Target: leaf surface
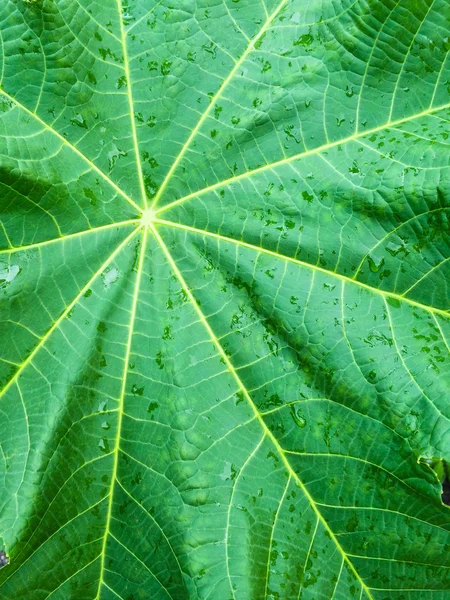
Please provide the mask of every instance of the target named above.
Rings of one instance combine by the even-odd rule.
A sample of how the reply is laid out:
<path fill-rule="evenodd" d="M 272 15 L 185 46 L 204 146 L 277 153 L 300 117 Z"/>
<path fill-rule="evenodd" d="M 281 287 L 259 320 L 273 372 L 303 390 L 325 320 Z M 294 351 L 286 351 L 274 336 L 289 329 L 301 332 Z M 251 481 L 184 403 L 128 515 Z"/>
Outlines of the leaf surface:
<path fill-rule="evenodd" d="M 450 9 L 447 0 L 179 0 L 4 0 L 0 4 L 0 314 L 1 454 L 0 537 L 9 562 L 0 572 L 0 599 L 197 600 L 446 600 L 450 592 L 450 513 L 441 500 L 442 485 L 428 462 L 450 459 L 450 303 L 449 46 Z"/>

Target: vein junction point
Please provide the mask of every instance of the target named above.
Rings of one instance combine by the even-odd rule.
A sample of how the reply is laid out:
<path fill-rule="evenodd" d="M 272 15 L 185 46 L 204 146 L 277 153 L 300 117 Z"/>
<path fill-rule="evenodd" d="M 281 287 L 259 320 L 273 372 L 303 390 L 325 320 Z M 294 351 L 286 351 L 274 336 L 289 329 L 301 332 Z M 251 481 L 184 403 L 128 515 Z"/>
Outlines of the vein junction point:
<path fill-rule="evenodd" d="M 152 225 L 154 220 L 156 216 L 156 212 L 155 210 L 151 208 L 146 208 L 142 213 L 141 221 L 142 225 L 147 227 Z"/>

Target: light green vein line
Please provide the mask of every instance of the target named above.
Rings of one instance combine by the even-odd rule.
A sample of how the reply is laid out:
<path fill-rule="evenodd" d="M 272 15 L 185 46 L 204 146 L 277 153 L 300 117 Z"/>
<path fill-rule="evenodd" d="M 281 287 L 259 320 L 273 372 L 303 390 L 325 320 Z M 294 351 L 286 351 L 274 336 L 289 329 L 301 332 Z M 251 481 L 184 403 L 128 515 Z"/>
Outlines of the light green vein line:
<path fill-rule="evenodd" d="M 334 401 L 328 398 L 324 397 L 314 397 L 310 398 L 306 397 L 304 398 L 285 403 L 272 409 L 266 411 L 260 412 L 261 416 L 266 416 L 274 413 L 279 412 L 296 404 L 298 404 L 316 401 L 328 402 L 333 403 Z M 352 409 L 348 409 L 361 416 L 366 416 Z M 377 420 L 376 423 L 380 423 Z"/>
<path fill-rule="evenodd" d="M 111 31 L 110 31 L 97 20 L 94 17 L 91 13 L 92 11 L 90 12 L 82 5 L 81 0 L 75 0 L 78 7 L 82 9 L 82 10 L 92 22 L 93 22 L 109 36 L 113 37 L 114 39 L 120 43 L 121 40 Z"/>
<path fill-rule="evenodd" d="M 102 584 L 118 598 L 121 600 L 125 600 L 123 598 L 108 585 L 105 583 Z"/>
<path fill-rule="evenodd" d="M 270 439 L 287 470 L 296 482 L 309 502 L 311 507 L 326 530 L 357 580 L 361 583 L 368 597 L 372 600 L 374 600 L 368 588 L 356 570 L 353 564 L 348 557 L 325 519 L 322 515 L 308 490 L 292 467 L 278 441 L 263 419 L 258 410 L 249 393 L 237 373 L 229 358 L 220 343 L 195 298 L 163 240 L 155 227 L 151 224 L 151 228 L 167 260 L 178 280 L 183 290 L 189 299 L 201 322 L 205 328 L 228 370 L 235 380 L 247 401 L 266 436 Z"/>
<path fill-rule="evenodd" d="M 2 85 L 4 76 L 5 64 L 5 53 L 3 35 L 1 29 L 0 32 L 0 44 L 1 56 L 0 77 L 0 86 Z"/>
<path fill-rule="evenodd" d="M 92 505 L 90 505 L 82 511 L 78 513 L 65 522 L 49 536 L 36 548 L 27 556 L 23 562 L 18 565 L 16 569 L 11 572 L 1 583 L 2 586 L 20 571 L 23 570 L 24 566 L 47 544 L 52 540 L 66 527 L 78 519 L 91 511 L 105 502 L 106 498 L 102 498 Z M 91 545 L 102 539 L 100 537 L 85 543 L 78 547 L 86 545 Z M 2 599 L 4 599 L 4 595 Z"/>
<path fill-rule="evenodd" d="M 117 222 L 93 228 L 76 233 L 58 237 L 40 242 L 33 243 L 22 246 L 8 248 L 6 249 L 0 250 L 0 254 L 11 254 L 17 252 L 35 249 L 39 249 L 58 242 L 62 243 L 66 241 L 82 237 L 86 235 L 93 234 L 96 232 L 110 229 L 119 228 L 128 225 L 136 224 L 140 222 L 140 219 L 132 219 L 124 221 Z"/>
<path fill-rule="evenodd" d="M 47 506 L 36 524 L 33 532 L 24 545 L 21 550 L 21 554 L 16 556 L 16 560 L 25 552 L 29 545 L 34 539 L 35 535 L 39 533 L 39 529 L 41 525 L 48 513 L 52 508 L 54 504 L 59 498 L 65 487 L 77 474 L 88 466 L 98 461 L 103 460 L 111 456 L 112 452 L 105 454 L 103 454 L 87 461 L 74 470 L 68 478 L 64 482 Z M 40 549 L 40 545 L 32 554 L 31 556 Z M 55 455 L 54 453 L 50 458 L 50 462 Z M 27 558 L 25 562 L 29 559 Z"/>
<path fill-rule="evenodd" d="M 439 331 L 443 341 L 449 353 L 450 353 L 450 348 L 449 344 L 446 339 L 443 331 L 435 315 L 433 315 L 433 318 L 435 322 L 436 326 Z"/>
<path fill-rule="evenodd" d="M 20 363 L 17 363 L 2 357 L 0 360 L 5 363 L 8 364 L 9 364 L 15 367 L 19 367 L 20 365 Z M 34 334 L 32 334 L 36 337 L 39 337 Z M 24 328 L 27 329 L 28 331 L 28 328 Z"/>
<path fill-rule="evenodd" d="M 12 248 L 13 246 L 13 245 L 7 232 L 4 224 L 1 220 L 0 222 L 0 226 L 2 230 L 8 244 L 9 248 Z"/>
<path fill-rule="evenodd" d="M 303 566 L 302 579 L 300 583 L 297 598 L 296 600 L 300 600 L 303 588 L 302 583 L 305 573 L 311 552 L 313 546 L 319 523 L 319 519 L 317 517 L 313 533 L 310 542 L 308 549 Z"/>
<path fill-rule="evenodd" d="M 68 147 L 74 152 L 84 161 L 88 164 L 90 168 L 96 172 L 120 195 L 141 213 L 142 211 L 142 207 L 140 207 L 113 181 L 100 169 L 79 150 L 63 136 L 51 127 L 36 114 L 30 110 L 13 97 L 7 93 L 4 89 L 0 88 L 0 93 L 22 110 L 38 122 L 45 130 L 50 132 L 58 138 L 62 143 L 64 145 Z"/>
<path fill-rule="evenodd" d="M 444 589 L 440 588 L 383 588 L 371 587 L 370 589 L 374 591 L 384 591 L 384 592 L 388 591 L 393 592 L 430 592 L 447 592 L 448 588 Z"/>
<path fill-rule="evenodd" d="M 422 213 L 414 215 L 405 221 L 404 221 L 392 230 L 387 232 L 380 240 L 369 249 L 361 260 L 352 278 L 355 279 L 358 275 L 363 265 L 370 254 L 372 253 L 384 242 L 392 235 L 392 236 L 399 230 L 413 221 L 417 220 L 418 222 L 420 218 L 441 211 L 450 211 L 450 206 L 444 206 L 432 210 L 428 210 Z"/>
<path fill-rule="evenodd" d="M 430 103 L 430 107 L 433 105 L 434 101 L 440 82 L 441 77 L 444 71 L 445 64 L 449 55 L 450 51 L 449 49 L 446 54 L 442 61 L 441 67 L 438 74 L 434 88 L 433 94 Z"/>
<path fill-rule="evenodd" d="M 147 228 L 142 228 L 143 230 L 139 261 L 132 304 L 131 309 L 128 335 L 124 360 L 124 370 L 120 395 L 119 400 L 119 405 L 117 430 L 114 448 L 114 460 L 112 472 L 107 512 L 102 548 L 98 592 L 97 590 L 96 600 L 100 599 L 101 588 L 104 576 L 105 569 L 106 547 L 110 529 L 113 502 L 114 490 L 117 477 L 119 450 L 122 426 L 122 420 L 124 412 L 124 403 L 126 388 L 128 368 L 131 351 L 131 346 L 134 329 L 138 299 L 145 255 L 147 236 Z"/>
<path fill-rule="evenodd" d="M 246 39 L 247 43 L 251 43 L 251 40 L 245 33 L 232 15 L 228 6 L 226 0 L 223 3 L 223 4 L 228 15 L 230 19 L 233 23 L 236 28 L 242 36 Z M 265 7 L 265 12 L 267 18 L 269 16 Z"/>
<path fill-rule="evenodd" d="M 274 519 L 272 523 L 268 552 L 268 558 L 266 571 L 265 584 L 265 588 L 264 597 L 267 598 L 269 590 L 268 589 L 269 582 L 271 570 L 271 558 L 272 548 L 274 544 L 274 538 L 277 524 L 280 512 L 283 506 L 284 502 L 291 480 L 291 475 L 289 475 L 281 497 L 278 504 Z"/>
<path fill-rule="evenodd" d="M 393 6 L 390 11 L 388 11 L 384 20 L 380 27 L 376 36 L 369 55 L 366 62 L 366 65 L 360 87 L 360 91 L 358 95 L 358 100 L 356 110 L 355 122 L 356 126 L 356 132 L 359 128 L 359 116 L 361 105 L 362 98 L 365 87 L 366 78 L 368 74 L 375 50 L 378 49 L 378 42 L 380 37 L 383 33 L 387 22 L 389 22 L 392 15 L 397 8 L 399 4 L 400 0 L 397 0 Z"/>
<path fill-rule="evenodd" d="M 400 559 L 398 558 L 379 557 L 373 556 L 368 556 L 353 554 L 349 554 L 349 556 L 359 559 L 368 560 L 383 561 L 409 564 L 437 568 L 450 569 L 450 565 L 446 565 L 429 563 L 420 562 Z"/>
<path fill-rule="evenodd" d="M 282 9 L 288 0 L 282 0 L 260 29 L 257 35 L 253 37 L 246 49 L 229 74 L 223 81 L 220 87 L 201 116 L 197 124 L 192 130 L 189 136 L 168 172 L 152 203 L 152 209 L 155 209 L 158 202 L 172 176 L 185 154 L 194 138 L 207 118 L 210 112 L 223 93 L 225 89 L 241 67 L 249 55 L 254 49 L 256 44 L 264 35 L 272 22 Z"/>
<path fill-rule="evenodd" d="M 408 48 L 404 56 L 399 73 L 396 78 L 396 81 L 392 97 L 390 108 L 389 119 L 391 119 L 394 109 L 396 99 L 400 83 L 402 79 L 406 64 L 411 53 L 411 50 L 417 38 L 417 36 L 421 34 L 423 26 L 427 19 L 430 12 L 434 6 L 435 0 L 432 0 L 424 16 L 420 21 L 416 31 L 415 31 Z M 426 38 L 426 33 L 421 35 Z"/>
<path fill-rule="evenodd" d="M 286 454 L 296 456 L 319 457 L 319 461 L 322 457 L 326 459 L 330 458 L 332 459 L 337 458 L 346 461 L 347 459 L 350 461 L 361 462 L 369 466 L 383 471 L 403 485 L 411 489 L 413 493 L 417 493 L 417 491 L 393 472 L 379 464 L 373 462 L 361 457 L 327 452 L 328 453 L 320 452 L 307 452 L 303 450 L 302 451 L 288 450 L 284 448 L 283 450 Z"/>
<path fill-rule="evenodd" d="M 111 538 L 119 545 L 130 555 L 140 564 L 145 568 L 156 581 L 167 596 L 173 600 L 175 600 L 168 590 L 164 586 L 160 580 L 151 570 L 145 562 L 136 555 L 133 551 L 120 541 L 117 537 L 110 533 Z"/>
<path fill-rule="evenodd" d="M 79 300 L 89 288 L 92 283 L 114 259 L 133 237 L 139 229 L 134 229 L 106 260 L 92 276 L 85 285 L 78 293 L 69 305 L 65 309 L 59 317 L 50 328 L 26 359 L 21 365 L 14 375 L 0 392 L 0 398 L 4 395 L 9 388 L 15 383 L 22 372 L 32 361 L 35 356 L 44 345 L 52 334 L 59 326 Z"/>
<path fill-rule="evenodd" d="M 75 577 L 88 568 L 97 561 L 101 557 L 98 554 L 95 558 L 83 566 L 73 573 L 66 579 L 62 582 L 46 596 L 43 600 L 47 600 L 50 598 L 63 587 L 66 583 L 70 581 Z"/>
<path fill-rule="evenodd" d="M 273 163 L 265 165 L 238 175 L 221 181 L 191 193 L 168 204 L 156 210 L 155 213 L 161 213 L 196 197 L 237 182 L 268 170 L 272 170 L 280 166 L 286 165 L 306 157 L 319 154 L 326 151 L 384 130 L 423 117 L 431 115 L 436 112 L 450 108 L 450 102 L 443 105 L 417 113 L 408 117 L 389 122 L 366 131 L 359 132 L 345 138 L 325 144 L 317 148 L 305 151 L 287 158 L 282 159 Z"/>
<path fill-rule="evenodd" d="M 138 173 L 139 183 L 142 198 L 143 206 L 147 208 L 147 198 L 143 176 L 136 127 L 134 113 L 134 105 L 133 100 L 131 79 L 130 75 L 126 36 L 122 15 L 123 11 L 122 0 L 117 0 L 121 33 L 121 38 L 124 60 L 125 75 L 127 83 L 127 93 L 129 106 L 133 143 L 136 160 L 136 165 Z"/>
<path fill-rule="evenodd" d="M 444 259 L 436 265 L 432 267 L 429 271 L 424 274 L 413 284 L 405 291 L 403 293 L 405 296 L 411 292 L 414 288 L 420 284 L 436 270 L 441 268 L 446 262 L 450 260 L 450 257 L 447 257 Z"/>
<path fill-rule="evenodd" d="M 417 377 L 413 375 L 406 362 L 403 356 L 403 354 L 399 346 L 391 313 L 388 303 L 386 302 L 386 298 L 384 298 L 384 303 L 390 331 L 391 331 L 392 338 L 395 348 L 397 354 L 403 367 L 407 373 L 410 379 L 418 390 L 421 395 L 428 401 L 431 406 L 433 406 L 440 416 L 447 420 L 448 418 L 437 405 L 430 397 L 426 392 L 425 389 L 420 386 L 417 380 Z"/>
<path fill-rule="evenodd" d="M 184 574 L 177 556 L 171 543 L 164 530 L 151 513 L 147 510 L 143 504 L 139 503 L 137 499 L 133 497 L 123 485 L 120 481 L 116 482 L 126 495 L 153 521 L 155 525 L 161 533 L 170 549 L 174 558 L 176 562 L 182 579 L 184 578 Z"/>
<path fill-rule="evenodd" d="M 330 598 L 333 599 L 335 595 L 336 590 L 339 584 L 341 577 L 344 564 L 344 560 L 342 558 L 340 569 L 332 592 Z"/>
<path fill-rule="evenodd" d="M 229 538 L 231 514 L 231 510 L 234 505 L 234 497 L 238 483 L 244 472 L 247 466 L 258 452 L 265 439 L 265 434 L 264 431 L 261 438 L 252 451 L 245 460 L 241 467 L 237 476 L 233 482 L 228 506 L 226 523 L 224 544 L 225 546 L 225 563 L 227 575 L 232 597 L 232 600 L 236 600 L 233 586 L 232 577 L 230 570 L 229 543 Z"/>
<path fill-rule="evenodd" d="M 141 17 L 131 25 L 130 26 L 127 31 L 128 34 L 138 25 L 145 19 L 149 17 L 154 11 L 157 7 L 161 5 L 161 3 L 165 0 L 159 0 L 156 4 Z"/>
<path fill-rule="evenodd" d="M 179 229 L 194 233 L 199 235 L 213 238 L 226 243 L 229 243 L 279 259 L 287 261 L 292 263 L 335 278 L 363 288 L 369 291 L 380 295 L 385 298 L 392 298 L 424 310 L 450 318 L 450 313 L 444 310 L 420 303 L 392 292 L 378 289 L 359 281 L 323 268 L 286 255 L 278 254 L 270 250 L 241 241 L 214 233 L 178 223 L 161 219 L 154 219 L 154 223 Z"/>
<path fill-rule="evenodd" d="M 393 510 L 374 506 L 369 506 L 341 505 L 327 504 L 323 502 L 317 502 L 316 504 L 325 508 L 329 508 L 336 510 L 370 511 L 386 512 L 387 513 L 405 517 L 410 520 L 414 520 L 422 524 L 425 524 L 431 527 L 436 528 L 448 534 L 449 530 L 450 522 L 447 522 L 442 525 L 436 524 L 411 515 L 397 510 Z M 353 535 L 353 532 L 342 532 L 336 535 L 340 537 Z M 450 508 L 442 504 L 446 510 L 450 510 Z"/>

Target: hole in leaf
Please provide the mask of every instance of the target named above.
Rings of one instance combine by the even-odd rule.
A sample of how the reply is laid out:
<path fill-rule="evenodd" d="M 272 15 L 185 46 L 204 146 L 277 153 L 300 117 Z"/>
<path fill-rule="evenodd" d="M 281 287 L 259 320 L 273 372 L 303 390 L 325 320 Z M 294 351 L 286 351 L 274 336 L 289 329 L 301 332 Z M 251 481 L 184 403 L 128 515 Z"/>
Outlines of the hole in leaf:
<path fill-rule="evenodd" d="M 447 505 L 450 506 L 450 480 L 448 476 L 447 476 L 442 483 L 442 502 Z"/>
<path fill-rule="evenodd" d="M 442 488 L 441 497 L 443 504 L 450 506 L 450 463 L 447 462 L 439 458 L 424 458 L 423 461 L 426 464 L 434 471 L 440 483 Z"/>
<path fill-rule="evenodd" d="M 0 550 L 0 568 L 4 567 L 5 566 L 9 563 L 9 558 L 6 554 L 6 552 L 2 550 L 1 552 Z"/>

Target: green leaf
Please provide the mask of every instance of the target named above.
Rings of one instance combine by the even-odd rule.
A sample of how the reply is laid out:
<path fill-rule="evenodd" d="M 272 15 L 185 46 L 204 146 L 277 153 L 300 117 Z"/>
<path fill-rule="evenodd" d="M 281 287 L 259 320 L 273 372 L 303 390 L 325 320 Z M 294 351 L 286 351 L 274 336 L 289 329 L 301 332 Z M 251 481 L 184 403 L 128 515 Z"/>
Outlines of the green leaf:
<path fill-rule="evenodd" d="M 450 462 L 450 235 L 450 114 L 449 3 L 445 0 L 177 0 L 4 0 L 0 5 L 0 336 L 0 451 L 0 598 L 30 600 L 147 599 L 200 600 L 445 600 L 450 594 L 450 512 L 441 502 L 442 485 L 432 466 Z"/>

